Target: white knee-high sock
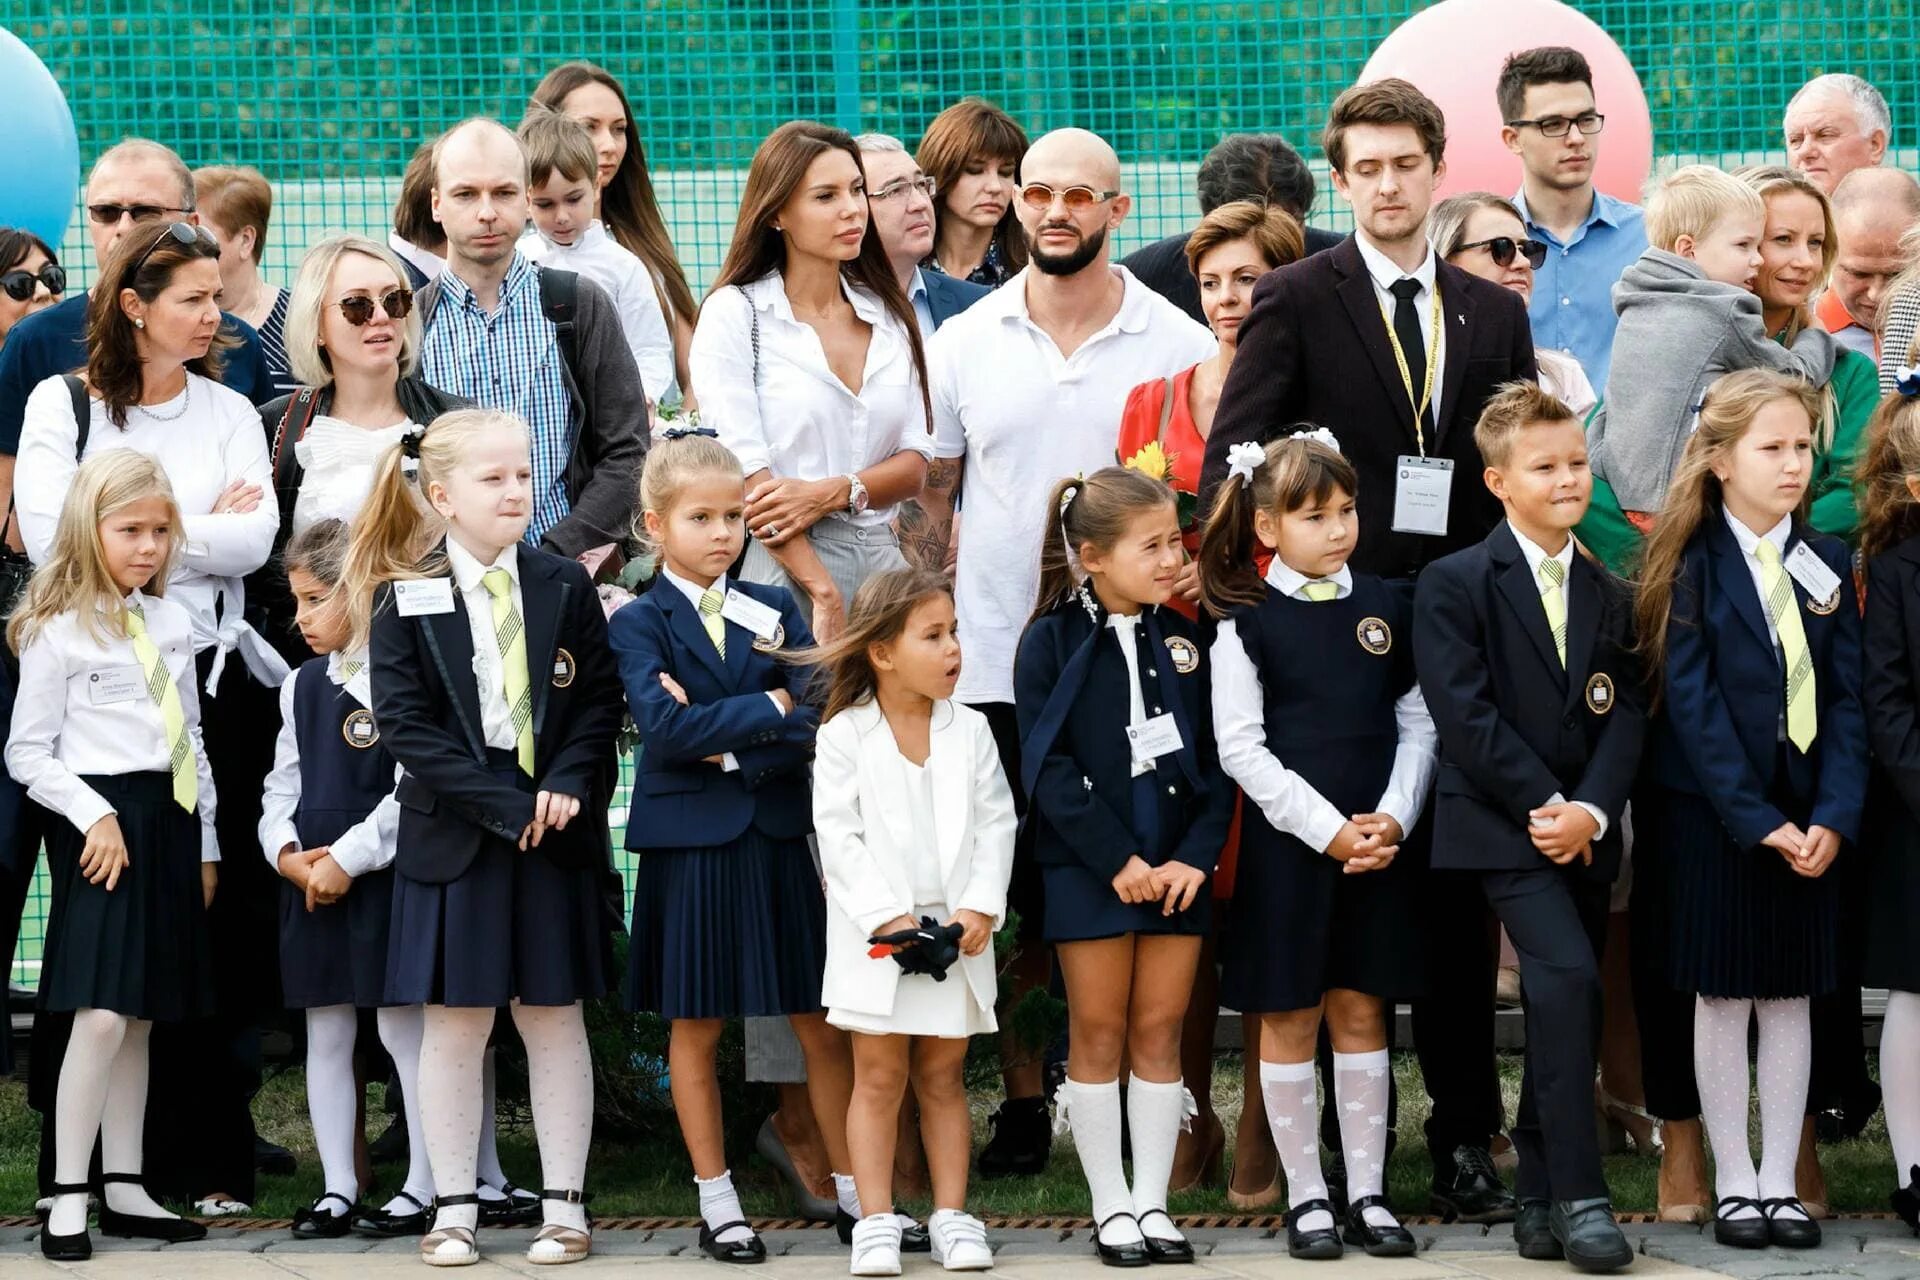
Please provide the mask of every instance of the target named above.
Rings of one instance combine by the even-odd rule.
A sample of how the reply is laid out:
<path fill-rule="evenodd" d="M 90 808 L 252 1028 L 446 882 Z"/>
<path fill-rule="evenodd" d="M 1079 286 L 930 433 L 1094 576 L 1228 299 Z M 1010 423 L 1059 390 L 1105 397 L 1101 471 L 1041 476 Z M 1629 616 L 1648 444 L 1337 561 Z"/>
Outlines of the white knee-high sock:
<path fill-rule="evenodd" d="M 527 1049 L 532 1113 L 542 1168 L 544 1189 L 583 1191 L 593 1124 L 593 1090 L 591 1065 L 581 1002 L 559 1007 L 530 1006 L 515 1002 L 511 1013 Z M 584 1204 L 547 1199 L 543 1201 L 543 1222 L 582 1231 L 587 1229 Z"/>
<path fill-rule="evenodd" d="M 420 1005 L 378 1009 L 376 1023 L 381 1040 L 394 1061 L 402 1094 L 409 1145 L 409 1165 L 403 1189 L 424 1205 L 430 1202 L 436 1190 L 420 1115 L 419 1069 L 425 1016 Z M 409 1203 L 396 1197 L 384 1207 L 391 1213 L 409 1213 L 417 1211 Z"/>
<path fill-rule="evenodd" d="M 1764 1199 L 1795 1197 L 1796 1193 L 1795 1171 L 1811 1075 L 1810 999 L 1802 998 L 1754 1001 L 1759 1025 L 1757 1080 L 1762 1136 L 1762 1156 L 1758 1174 L 1759 1195 Z"/>
<path fill-rule="evenodd" d="M 1383 1194 L 1391 1061 L 1385 1048 L 1376 1051 L 1354 1054 L 1333 1053 L 1334 1085 L 1342 1144 L 1348 1174 L 1350 1202 Z M 1397 1226 L 1397 1219 L 1383 1206 L 1371 1206 L 1362 1212 L 1367 1222 L 1377 1227 Z"/>
<path fill-rule="evenodd" d="M 73 1185 L 87 1184 L 96 1137 L 100 1133 L 113 1063 L 125 1036 L 128 1020 L 108 1010 L 84 1009 L 74 1012 L 71 1035 L 58 1077 L 54 1112 L 55 1182 Z M 86 1229 L 87 1195 L 83 1192 L 55 1196 L 46 1229 L 53 1235 L 73 1235 Z M 102 1172 L 130 1172 L 135 1170 L 106 1169 Z"/>
<path fill-rule="evenodd" d="M 1760 1192 L 1748 1137 L 1749 1098 L 1748 1033 L 1754 1003 L 1750 1000 L 1701 997 L 1697 997 L 1694 1033 L 1694 1061 L 1703 1119 L 1712 1148 L 1716 1173 L 1716 1197 L 1756 1198 Z M 1754 1217 L 1757 1211 L 1743 1208 L 1727 1213 L 1730 1219 Z"/>
<path fill-rule="evenodd" d="M 1920 992 L 1890 991 L 1879 1051 L 1879 1063 L 1886 1119 L 1896 1166 L 1896 1184 L 1905 1188 L 1920 1180 L 1915 1166 L 1920 1166 Z"/>
<path fill-rule="evenodd" d="M 477 1187 L 482 1199 L 489 1201 L 506 1198 L 498 1189 L 509 1183 L 499 1158 L 496 1124 L 497 1103 L 496 1086 L 496 1050 L 489 1045 L 484 1052 L 483 1083 L 483 1103 L 481 1115 L 481 1127 L 476 1158 Z"/>
<path fill-rule="evenodd" d="M 306 1015 L 307 1044 L 306 1083 L 310 1117 L 323 1173 L 325 1191 L 343 1197 L 350 1204 L 356 1202 L 359 1191 L 354 1158 L 354 1134 L 358 1113 L 353 1058 L 357 1027 L 357 1010 L 350 1004 L 308 1008 Z M 348 1211 L 329 1199 L 321 1209 L 337 1216 Z"/>
<path fill-rule="evenodd" d="M 144 1169 L 144 1126 L 148 1103 L 150 1020 L 128 1020 L 121 1043 L 112 1063 L 101 1126 L 102 1173 L 141 1173 Z M 107 1183 L 102 1190 L 106 1202 L 115 1212 L 144 1217 L 177 1217 L 154 1200 L 142 1184 Z M 179 1105 L 181 1100 L 168 1099 L 169 1105 Z"/>
<path fill-rule="evenodd" d="M 1150 1082 L 1130 1073 L 1127 1091 L 1127 1112 L 1132 1154 L 1131 1203 L 1142 1232 L 1162 1240 L 1184 1239 L 1165 1212 L 1168 1188 L 1179 1134 L 1189 1114 L 1190 1096 L 1183 1081 Z"/>
<path fill-rule="evenodd" d="M 1071 1132 L 1089 1190 L 1093 1218 L 1098 1227 L 1100 1241 L 1110 1246 L 1138 1245 L 1143 1239 L 1132 1218 L 1133 1203 L 1121 1157 L 1121 1109 L 1118 1079 L 1091 1084 L 1069 1078 L 1057 1090 L 1057 1106 Z"/>
<path fill-rule="evenodd" d="M 1315 1063 L 1311 1060 L 1298 1063 L 1260 1063 L 1260 1079 L 1267 1118 L 1286 1179 L 1290 1208 L 1295 1209 L 1309 1201 L 1326 1199 L 1328 1194 L 1321 1162 L 1317 1126 L 1317 1093 Z M 1331 1213 L 1317 1209 L 1301 1218 L 1298 1225 L 1301 1230 L 1326 1230 L 1335 1226 Z"/>
<path fill-rule="evenodd" d="M 422 1126 L 438 1192 L 444 1195 L 474 1194 L 475 1163 L 481 1129 L 483 1057 L 495 1010 L 428 1006 L 425 1010 L 419 1077 Z M 475 1204 L 440 1207 L 435 1217 L 435 1228 L 476 1226 L 478 1212 Z"/>

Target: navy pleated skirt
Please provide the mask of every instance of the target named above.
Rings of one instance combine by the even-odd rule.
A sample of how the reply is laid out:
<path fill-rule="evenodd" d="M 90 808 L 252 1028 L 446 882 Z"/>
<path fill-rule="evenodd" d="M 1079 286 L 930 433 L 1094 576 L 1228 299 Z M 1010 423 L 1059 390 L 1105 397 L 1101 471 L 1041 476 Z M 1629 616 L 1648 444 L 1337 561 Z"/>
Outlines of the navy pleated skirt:
<path fill-rule="evenodd" d="M 537 1006 L 562 1006 L 606 994 L 612 963 L 608 925 L 602 911 L 596 874 L 591 868 L 558 866 L 537 849 L 520 850 L 516 842 L 489 837 L 467 871 L 444 885 L 417 881 L 395 868 L 384 999 L 388 1005 L 435 1004 L 459 1007 L 502 1007 L 514 1000 Z M 494 776 L 531 793 L 533 782 L 518 770 L 510 753 L 489 752 Z"/>
<path fill-rule="evenodd" d="M 1204 936 L 1212 929 L 1213 897 L 1211 885 L 1204 885 L 1189 908 L 1166 915 L 1160 902 L 1124 903 L 1114 891 L 1110 877 L 1078 864 L 1044 864 L 1044 939 L 1050 943 L 1100 940 L 1130 934 Z M 1176 829 L 1177 816 L 1162 813 L 1155 774 L 1147 773 L 1132 778 L 1133 830 L 1144 833 L 1142 858 L 1155 867 L 1168 860 L 1182 833 Z"/>
<path fill-rule="evenodd" d="M 305 895 L 289 881 L 281 882 L 279 951 L 282 985 L 287 1008 L 300 1009 L 349 1004 L 365 1009 L 385 1006 L 389 930 L 394 894 L 394 873 L 390 867 L 358 876 L 342 900 L 307 911 Z"/>
<path fill-rule="evenodd" d="M 1833 869 L 1813 880 L 1792 872 L 1779 852 L 1767 847 L 1744 848 L 1736 844 L 1707 798 L 1656 786 L 1645 788 L 1652 802 L 1644 817 L 1636 806 L 1634 860 L 1659 858 L 1669 917 L 1668 977 L 1675 989 L 1715 998 L 1790 998 L 1824 994 L 1838 987 L 1840 878 Z M 1842 847 L 1839 859 L 1859 856 L 1852 847 Z"/>
<path fill-rule="evenodd" d="M 95 1007 L 142 1020 L 179 1021 L 211 1015 L 214 1009 L 213 967 L 201 873 L 202 824 L 173 800 L 171 777 L 164 772 L 82 777 L 115 808 L 129 860 L 112 890 L 88 882 L 79 865 L 86 837 L 58 816 L 49 823 L 46 840 L 52 892 L 40 993 L 41 1008 L 59 1013 Z"/>
<path fill-rule="evenodd" d="M 820 1011 L 826 944 L 824 890 L 805 838 L 776 840 L 751 827 L 737 842 L 726 846 L 642 851 L 638 859 L 628 969 L 627 1006 L 670 1019 L 779 1016 Z"/>

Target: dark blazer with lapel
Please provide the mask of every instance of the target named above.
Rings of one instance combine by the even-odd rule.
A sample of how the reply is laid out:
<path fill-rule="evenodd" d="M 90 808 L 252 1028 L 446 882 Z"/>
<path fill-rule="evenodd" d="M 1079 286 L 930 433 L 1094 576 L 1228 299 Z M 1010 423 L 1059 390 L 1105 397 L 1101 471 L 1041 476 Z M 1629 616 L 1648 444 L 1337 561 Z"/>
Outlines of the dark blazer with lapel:
<path fill-rule="evenodd" d="M 1503 520 L 1481 544 L 1431 563 L 1416 582 L 1413 642 L 1421 689 L 1438 730 L 1440 750 L 1432 859 L 1435 868 L 1523 871 L 1552 866 L 1528 838 L 1529 812 L 1555 795 L 1596 805 L 1608 817 L 1608 832 L 1595 846 L 1592 867 L 1572 863 L 1572 870 L 1606 883 L 1615 879 L 1621 855 L 1621 816 L 1636 776 L 1645 730 L 1645 703 L 1640 661 L 1635 657 L 1632 606 L 1627 587 L 1575 551 L 1566 587 L 1568 622 L 1566 665 L 1560 664 L 1533 573 L 1510 526 Z"/>
<path fill-rule="evenodd" d="M 583 812 L 563 831 L 548 830 L 534 852 L 567 867 L 599 867 L 606 862 L 604 811 L 610 798 L 615 739 L 620 723 L 619 682 L 597 593 L 585 569 L 575 561 L 521 546 L 517 550 L 533 708 L 535 771 L 532 792 L 496 778 L 486 763 L 487 751 L 473 666 L 475 651 L 464 599 L 456 588 L 450 612 L 402 617 L 387 584 L 376 595 L 370 653 L 373 711 L 385 745 L 405 771 L 394 793 L 401 807 L 396 866 L 412 880 L 443 884 L 461 876 L 489 838 L 516 841 L 533 818 L 534 791 L 551 791 L 579 798 Z"/>
<path fill-rule="evenodd" d="M 696 605 L 671 583 L 657 580 L 652 590 L 616 612 L 610 624 L 611 643 L 642 745 L 627 826 L 628 849 L 707 847 L 732 843 L 752 825 L 775 839 L 798 838 L 813 830 L 809 772 L 819 712 L 804 700 L 812 668 L 789 663 L 756 646 L 754 632 L 726 621 L 726 655 L 723 659 L 704 628 Z M 782 634 L 775 637 L 777 649 L 808 649 L 814 639 L 785 588 L 729 580 L 729 588 L 780 610 Z M 661 673 L 671 676 L 687 694 L 690 705 L 682 707 L 659 683 Z M 795 708 L 783 716 L 767 693 L 787 689 Z M 733 753 L 740 769 L 729 773 L 705 757 Z"/>
<path fill-rule="evenodd" d="M 1448 534 L 1444 537 L 1397 533 L 1391 529 L 1398 457 L 1419 452 L 1411 406 L 1388 339 L 1388 330 L 1359 249 L 1350 237 L 1334 248 L 1269 273 L 1258 283 L 1207 443 L 1202 476 L 1203 505 L 1226 473 L 1228 451 L 1235 442 L 1268 440 L 1304 425 L 1330 429 L 1359 474 L 1361 522 L 1352 569 L 1388 578 L 1411 576 L 1430 561 L 1478 542 L 1503 518 L 1502 508 L 1480 481 L 1484 466 L 1471 434 L 1486 401 L 1502 383 L 1537 377 L 1527 307 L 1516 294 L 1438 260 L 1436 269 L 1445 339 L 1427 455 L 1455 461 Z"/>
<path fill-rule="evenodd" d="M 1196 281 L 1187 258 L 1187 248 L 1193 232 L 1187 231 L 1149 243 L 1123 258 L 1120 263 L 1151 289 L 1179 307 L 1198 323 L 1207 324 Z M 1338 233 L 1306 225 L 1303 229 L 1305 254 L 1311 255 L 1339 245 L 1346 238 Z"/>
<path fill-rule="evenodd" d="M 1021 735 L 1022 782 L 1029 799 L 1027 821 L 1035 821 L 1034 855 L 1040 863 L 1084 865 L 1109 878 L 1142 849 L 1132 827 L 1132 756 L 1125 733 L 1130 709 L 1127 667 L 1106 612 L 1084 585 L 1073 599 L 1033 622 L 1022 637 L 1014 672 L 1017 716 Z M 1142 661 L 1141 682 L 1147 715 L 1173 714 L 1184 748 L 1156 762 L 1161 804 L 1180 805 L 1188 820 L 1187 833 L 1167 857 L 1211 873 L 1227 835 L 1236 795 L 1218 762 L 1212 723 L 1209 670 L 1195 624 L 1170 608 L 1143 610 L 1139 641 L 1151 661 Z M 1191 653 L 1194 661 L 1182 672 L 1174 650 Z"/>
<path fill-rule="evenodd" d="M 1867 729 L 1861 698 L 1862 627 L 1847 547 L 1837 539 L 1816 533 L 1796 517 L 1786 550 L 1803 541 L 1839 576 L 1838 601 L 1813 601 L 1796 580 L 1791 582 L 1815 670 L 1818 724 L 1812 751 L 1804 754 L 1778 737 L 1785 682 L 1747 562 L 1718 505 L 1712 505 L 1686 550 L 1674 590 L 1661 711 L 1653 723 L 1646 763 L 1647 780 L 1709 799 L 1736 842 L 1751 849 L 1789 819 L 1779 805 L 1788 796 L 1806 806 L 1806 823 L 1832 828 L 1850 842 L 1857 839 L 1869 771 Z M 1784 752 L 1784 777 L 1777 767 Z"/>
<path fill-rule="evenodd" d="M 991 291 L 988 287 L 948 276 L 937 271 L 921 270 L 921 277 L 926 287 L 929 310 L 936 330 L 948 320 L 963 312 Z"/>
<path fill-rule="evenodd" d="M 1896 793 L 1903 811 L 1899 820 L 1907 830 L 1920 823 L 1920 537 L 1916 535 L 1875 557 L 1866 564 L 1863 699 L 1871 747 L 1879 772 Z"/>

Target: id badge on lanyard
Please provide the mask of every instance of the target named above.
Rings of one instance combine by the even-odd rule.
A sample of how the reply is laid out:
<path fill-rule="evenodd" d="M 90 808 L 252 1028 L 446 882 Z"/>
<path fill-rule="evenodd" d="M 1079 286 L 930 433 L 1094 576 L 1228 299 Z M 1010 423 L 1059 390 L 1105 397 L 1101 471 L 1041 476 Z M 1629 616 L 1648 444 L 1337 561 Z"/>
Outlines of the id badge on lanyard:
<path fill-rule="evenodd" d="M 1413 416 L 1418 455 L 1402 455 L 1396 459 L 1396 488 L 1391 528 L 1396 532 L 1443 536 L 1447 533 L 1454 465 L 1451 459 L 1430 458 L 1425 454 L 1424 425 L 1445 340 L 1437 279 L 1431 289 L 1431 327 L 1434 349 L 1425 363 L 1423 383 L 1417 397 L 1406 355 L 1383 303 L 1381 309 L 1389 340 Z"/>

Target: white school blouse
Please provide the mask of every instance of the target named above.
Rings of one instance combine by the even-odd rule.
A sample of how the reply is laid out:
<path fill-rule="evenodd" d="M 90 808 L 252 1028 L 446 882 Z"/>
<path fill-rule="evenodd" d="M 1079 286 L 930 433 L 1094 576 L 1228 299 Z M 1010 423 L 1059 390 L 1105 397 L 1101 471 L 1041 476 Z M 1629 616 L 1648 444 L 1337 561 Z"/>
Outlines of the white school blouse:
<path fill-rule="evenodd" d="M 51 619 L 21 653 L 19 683 L 4 757 L 8 771 L 34 802 L 61 814 L 83 833 L 116 809 L 81 777 L 145 772 L 169 773 L 171 749 L 159 707 L 148 693 L 130 637 L 111 633 L 118 623 L 102 614 L 100 636 L 92 635 L 74 612 Z M 148 633 L 176 683 L 196 765 L 203 862 L 219 862 L 214 782 L 202 740 L 191 617 L 180 604 L 135 591 L 126 598 L 141 604 Z M 132 679 L 134 692 L 110 702 L 97 704 L 93 676 L 110 671 Z"/>
<path fill-rule="evenodd" d="M 461 594 L 466 606 L 475 655 L 473 668 L 481 711 L 484 742 L 491 749 L 514 752 L 518 743 L 505 690 L 503 661 L 494 624 L 492 598 L 483 581 L 486 570 L 497 566 L 509 572 L 513 604 L 525 626 L 525 607 L 520 585 L 517 545 L 506 547 L 490 565 L 483 565 L 451 536 L 446 544 L 455 590 Z"/>
<path fill-rule="evenodd" d="M 281 686 L 279 696 L 281 719 L 273 767 L 267 776 L 258 831 L 263 853 L 277 875 L 280 852 L 290 846 L 296 850 L 302 848 L 294 821 L 301 797 L 300 754 L 295 719 L 295 677 L 289 677 Z M 342 871 L 352 878 L 390 866 L 397 851 L 398 801 L 391 792 L 362 820 L 329 844 L 329 853 Z M 370 671 L 366 649 L 352 654 L 333 653 L 327 656 L 326 676 L 334 686 L 344 686 L 363 708 L 371 708 Z M 350 680 L 343 678 L 343 662 L 351 657 L 363 664 Z M 395 783 L 402 771 L 396 764 Z"/>

